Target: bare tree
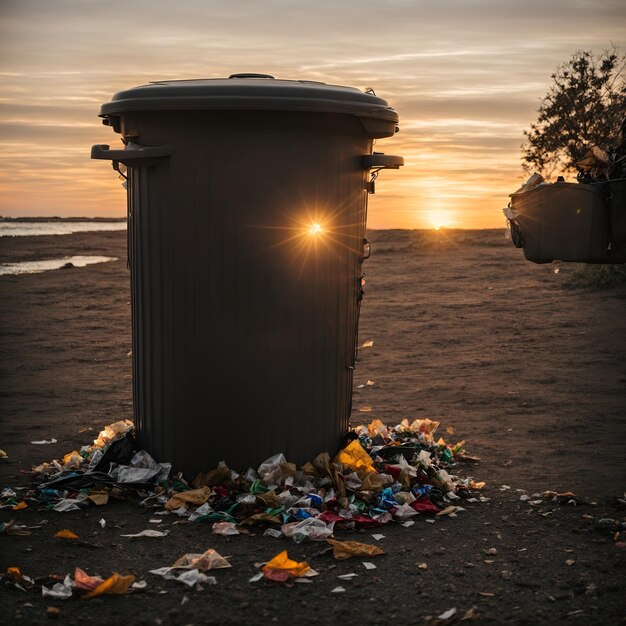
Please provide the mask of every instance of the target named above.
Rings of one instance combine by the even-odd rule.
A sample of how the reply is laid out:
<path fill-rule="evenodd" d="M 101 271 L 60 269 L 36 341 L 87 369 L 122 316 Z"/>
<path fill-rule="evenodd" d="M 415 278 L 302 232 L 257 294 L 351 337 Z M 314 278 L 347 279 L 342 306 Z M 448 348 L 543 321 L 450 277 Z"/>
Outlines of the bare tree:
<path fill-rule="evenodd" d="M 591 51 L 576 51 L 567 62 L 560 65 L 551 76 L 553 83 L 539 106 L 537 120 L 524 134 L 527 141 L 521 146 L 523 168 L 527 171 L 539 171 L 547 180 L 555 173 L 571 173 L 576 170 L 576 165 L 593 146 L 607 149 L 618 135 L 621 123 L 626 113 L 626 56 L 614 48 L 595 57 Z"/>

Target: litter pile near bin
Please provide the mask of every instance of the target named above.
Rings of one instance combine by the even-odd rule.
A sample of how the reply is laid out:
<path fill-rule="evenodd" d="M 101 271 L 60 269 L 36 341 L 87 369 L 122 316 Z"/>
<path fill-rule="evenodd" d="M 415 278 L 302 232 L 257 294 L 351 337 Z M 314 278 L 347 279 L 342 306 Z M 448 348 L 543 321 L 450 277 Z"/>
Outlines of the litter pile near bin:
<path fill-rule="evenodd" d="M 172 476 L 170 463 L 158 463 L 145 450 L 135 450 L 133 422 L 127 420 L 115 422 L 104 429 L 93 444 L 33 469 L 35 484 L 23 490 L 5 489 L 1 495 L 2 507 L 17 510 L 32 505 L 42 505 L 51 510 L 62 512 L 106 504 L 110 498 L 138 500 L 143 506 L 159 509 L 154 515 L 174 514 L 194 522 L 211 523 L 213 532 L 226 535 L 245 533 L 252 526 L 267 525 L 266 535 L 287 537 L 298 543 L 309 540 L 326 540 L 337 529 L 371 528 L 393 521 L 409 525 L 412 518 L 420 513 L 456 516 L 461 501 L 475 501 L 475 495 L 485 484 L 451 473 L 459 460 L 465 458 L 462 441 L 452 446 L 434 435 L 439 423 L 425 418 L 409 423 L 407 419 L 393 429 L 376 420 L 351 432 L 345 447 L 333 458 L 325 451 L 299 469 L 280 453 L 270 457 L 256 469 L 250 468 L 241 474 L 222 464 L 188 482 L 180 474 Z"/>

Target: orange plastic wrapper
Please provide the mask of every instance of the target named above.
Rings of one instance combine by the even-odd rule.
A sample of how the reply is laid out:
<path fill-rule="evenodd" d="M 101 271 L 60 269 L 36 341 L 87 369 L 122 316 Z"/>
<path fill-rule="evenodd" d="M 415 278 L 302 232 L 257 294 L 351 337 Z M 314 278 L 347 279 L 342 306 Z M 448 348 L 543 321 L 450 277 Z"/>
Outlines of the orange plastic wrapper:
<path fill-rule="evenodd" d="M 357 470 L 361 469 L 367 472 L 375 472 L 373 461 L 357 440 L 355 439 L 348 444 L 345 448 L 341 450 L 334 460 L 335 463 L 340 463 L 352 469 Z"/>
<path fill-rule="evenodd" d="M 175 495 L 165 503 L 165 509 L 170 510 L 177 509 L 188 504 L 196 506 L 204 504 L 210 496 L 212 492 L 208 485 L 201 488 L 182 492 Z"/>
<path fill-rule="evenodd" d="M 327 539 L 328 543 L 333 546 L 333 555 L 336 559 L 341 560 L 357 556 L 374 556 L 386 553 L 380 548 L 375 546 L 353 541 L 345 541 L 343 542 L 332 539 Z"/>
<path fill-rule="evenodd" d="M 104 582 L 103 578 L 89 576 L 85 571 L 80 568 L 76 567 L 74 575 L 74 580 L 76 588 L 79 589 L 90 591 L 96 588 Z"/>
<path fill-rule="evenodd" d="M 132 575 L 125 576 L 115 573 L 83 597 L 82 599 L 87 599 L 106 594 L 115 595 L 125 595 L 136 578 Z"/>
<path fill-rule="evenodd" d="M 373 438 L 380 434 L 384 437 L 388 437 L 388 430 L 386 426 L 382 421 L 378 419 L 374 419 L 367 427 L 368 435 Z"/>
<path fill-rule="evenodd" d="M 75 540 L 79 539 L 79 536 L 72 532 L 72 531 L 65 529 L 58 531 L 55 535 L 56 538 L 71 540 Z"/>
<path fill-rule="evenodd" d="M 20 501 L 19 503 L 11 507 L 13 511 L 14 510 L 20 510 L 24 509 L 28 507 L 27 503 L 24 501 Z"/>
<path fill-rule="evenodd" d="M 280 553 L 270 560 L 267 564 L 262 567 L 265 577 L 274 580 L 285 580 L 290 577 L 298 577 L 303 576 L 306 572 L 310 570 L 310 566 L 305 562 L 296 562 L 288 557 L 288 552 L 285 550 Z"/>

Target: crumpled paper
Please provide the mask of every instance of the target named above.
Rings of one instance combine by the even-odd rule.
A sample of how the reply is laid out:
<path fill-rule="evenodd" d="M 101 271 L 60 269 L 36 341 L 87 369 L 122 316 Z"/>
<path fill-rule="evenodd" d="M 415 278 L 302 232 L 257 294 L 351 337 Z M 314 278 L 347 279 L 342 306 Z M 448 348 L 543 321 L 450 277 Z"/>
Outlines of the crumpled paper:
<path fill-rule="evenodd" d="M 183 568 L 196 569 L 200 571 L 206 571 L 214 569 L 229 568 L 233 566 L 214 549 L 207 549 L 204 553 L 200 554 L 189 553 L 182 556 L 174 563 L 173 568 Z"/>
<path fill-rule="evenodd" d="M 373 556 L 382 554 L 386 554 L 382 549 L 377 546 L 370 545 L 353 541 L 339 541 L 332 539 L 327 539 L 328 543 L 333 547 L 333 555 L 336 559 L 341 560 L 357 556 Z"/>
<path fill-rule="evenodd" d="M 171 497 L 165 504 L 165 509 L 170 510 L 177 509 L 187 504 L 194 505 L 201 505 L 207 502 L 212 492 L 208 485 L 200 488 L 186 491 L 178 493 Z"/>

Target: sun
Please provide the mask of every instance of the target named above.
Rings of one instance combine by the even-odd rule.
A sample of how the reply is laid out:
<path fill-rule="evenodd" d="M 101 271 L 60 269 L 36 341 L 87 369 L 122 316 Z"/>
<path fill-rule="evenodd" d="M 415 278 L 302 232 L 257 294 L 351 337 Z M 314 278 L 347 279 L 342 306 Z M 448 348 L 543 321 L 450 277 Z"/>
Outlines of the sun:
<path fill-rule="evenodd" d="M 428 212 L 428 219 L 431 225 L 434 230 L 440 230 L 449 226 L 453 221 L 450 215 L 447 211 L 441 210 L 436 210 Z"/>

